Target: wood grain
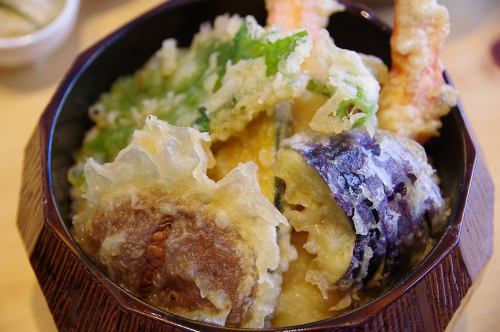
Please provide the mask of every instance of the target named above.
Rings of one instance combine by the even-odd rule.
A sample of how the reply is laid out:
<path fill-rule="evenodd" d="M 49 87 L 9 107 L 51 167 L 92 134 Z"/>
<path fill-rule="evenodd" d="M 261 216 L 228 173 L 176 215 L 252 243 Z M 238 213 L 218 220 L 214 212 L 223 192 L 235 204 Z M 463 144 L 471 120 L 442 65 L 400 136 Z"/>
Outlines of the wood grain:
<path fill-rule="evenodd" d="M 57 235 L 53 231 L 49 226 L 45 225 L 41 233 L 37 244 L 34 249 L 31 261 L 41 287 L 58 328 L 62 331 L 157 331 L 161 332 L 172 331 L 181 331 L 174 327 L 128 311 L 121 307 L 114 297 L 102 286 L 102 280 L 97 280 L 84 265 Z"/>
<path fill-rule="evenodd" d="M 485 166 L 482 158 L 479 154 L 474 173 L 474 179 L 471 186 L 470 193 L 470 198 L 475 202 L 467 207 L 464 218 L 464 222 L 462 227 L 459 246 L 462 253 L 465 264 L 472 279 L 475 279 L 490 258 L 493 251 L 493 222 L 485 224 L 481 222 L 482 217 L 486 220 L 493 220 L 493 214 L 494 186 L 488 171 Z M 489 255 L 484 254 L 489 253 Z"/>
<path fill-rule="evenodd" d="M 30 254 L 33 250 L 44 223 L 43 208 L 43 201 L 42 166 L 42 150 L 40 146 L 41 143 L 39 127 L 36 127 L 33 133 L 25 152 L 25 158 L 24 162 L 22 184 L 18 209 L 18 220 L 23 221 L 18 224 L 19 231 L 23 240 L 27 253 Z"/>

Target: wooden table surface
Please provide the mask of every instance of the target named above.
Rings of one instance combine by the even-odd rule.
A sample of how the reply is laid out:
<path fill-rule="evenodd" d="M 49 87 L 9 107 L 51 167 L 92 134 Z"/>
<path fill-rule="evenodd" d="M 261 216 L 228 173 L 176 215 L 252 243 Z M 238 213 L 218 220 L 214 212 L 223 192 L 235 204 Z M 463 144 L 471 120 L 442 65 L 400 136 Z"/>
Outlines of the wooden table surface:
<path fill-rule="evenodd" d="M 132 18 L 162 1 L 156 0 L 83 0 L 77 25 L 70 38 L 57 53 L 32 66 L 18 69 L 0 69 L 0 314 L 0 331 L 52 331 L 56 329 L 35 277 L 30 266 L 15 224 L 24 147 L 41 113 L 66 70 L 79 52 Z M 444 58 L 446 66 L 461 94 L 461 99 L 475 134 L 482 147 L 484 157 L 495 182 L 500 184 L 500 67 L 494 65 L 490 52 L 493 42 L 500 39 L 500 0 L 469 1 L 465 0 L 443 0 L 449 7 L 455 29 L 448 42 Z M 499 244 L 500 198 L 496 196 L 495 231 L 495 246 L 494 253 L 482 280 L 464 310 L 457 319 L 454 331 L 500 331 L 500 256 Z"/>

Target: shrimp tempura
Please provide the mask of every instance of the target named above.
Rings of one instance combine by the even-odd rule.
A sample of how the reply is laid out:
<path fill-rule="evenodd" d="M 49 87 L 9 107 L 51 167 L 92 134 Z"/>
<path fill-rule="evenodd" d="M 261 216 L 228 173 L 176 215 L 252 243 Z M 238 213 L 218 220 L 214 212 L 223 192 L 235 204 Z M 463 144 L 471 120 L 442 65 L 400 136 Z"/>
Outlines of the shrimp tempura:
<path fill-rule="evenodd" d="M 299 28 L 304 28 L 314 35 L 321 29 L 327 25 L 329 16 L 336 11 L 343 10 L 344 6 L 333 0 L 326 1 L 324 0 L 266 0 L 266 6 L 268 14 L 267 21 L 268 25 L 279 25 L 286 31 L 293 30 Z"/>
<path fill-rule="evenodd" d="M 380 102 L 380 108 L 378 113 L 379 127 L 424 142 L 429 138 L 438 135 L 438 129 L 442 126 L 440 118 L 448 113 L 450 109 L 456 102 L 456 93 L 454 89 L 445 83 L 442 74 L 442 66 L 440 57 L 445 39 L 449 32 L 449 20 L 448 13 L 445 7 L 438 4 L 436 0 L 396 0 L 394 30 L 391 40 L 391 48 L 392 66 L 388 80 L 381 91 Z"/>

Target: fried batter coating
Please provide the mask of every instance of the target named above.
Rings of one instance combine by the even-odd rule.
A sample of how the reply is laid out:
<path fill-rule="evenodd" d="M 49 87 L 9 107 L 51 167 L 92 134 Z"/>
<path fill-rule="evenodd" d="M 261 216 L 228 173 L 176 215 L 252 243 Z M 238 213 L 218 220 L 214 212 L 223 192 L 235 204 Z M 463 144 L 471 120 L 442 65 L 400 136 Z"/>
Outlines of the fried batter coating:
<path fill-rule="evenodd" d="M 305 28 L 314 35 L 318 31 L 327 25 L 329 16 L 334 12 L 343 10 L 345 7 L 334 0 L 266 0 L 266 8 L 268 13 L 267 24 L 270 25 L 278 25 L 287 30 L 293 30 L 299 28 Z"/>
<path fill-rule="evenodd" d="M 90 255 L 109 277 L 123 287 L 147 302 L 177 314 L 199 320 L 223 323 L 232 326 L 237 326 L 246 320 L 250 306 L 255 298 L 256 285 L 258 278 L 253 251 L 235 229 L 222 229 L 218 227 L 214 216 L 207 212 L 203 205 L 173 198 L 159 188 L 150 188 L 138 191 L 135 187 L 124 192 L 104 198 L 88 218 L 92 220 L 90 227 L 80 236 L 82 248 Z M 230 308 L 229 314 L 225 311 Z"/>
<path fill-rule="evenodd" d="M 266 4 L 269 13 L 268 24 L 281 26 L 288 30 L 306 28 L 312 38 L 313 46 L 310 54 L 305 60 L 301 67 L 302 71 L 309 76 L 308 85 L 301 95 L 294 99 L 293 112 L 293 126 L 294 132 L 299 132 L 309 127 L 316 131 L 327 133 L 339 133 L 350 128 L 364 126 L 373 128 L 376 120 L 374 114 L 377 110 L 380 87 L 372 69 L 376 70 L 376 74 L 380 74 L 381 61 L 377 61 L 375 57 L 371 57 L 337 47 L 325 28 L 332 13 L 344 10 L 344 6 L 333 0 L 314 0 L 296 1 L 268 0 Z M 374 68 L 369 68 L 368 63 Z"/>
<path fill-rule="evenodd" d="M 440 118 L 448 113 L 451 107 L 456 104 L 456 93 L 454 89 L 445 83 L 442 73 L 443 67 L 440 59 L 445 38 L 449 33 L 449 20 L 448 13 L 445 7 L 438 4 L 436 0 L 396 0 L 395 5 L 395 14 L 394 29 L 391 39 L 391 48 L 392 66 L 388 80 L 383 87 L 380 98 L 380 108 L 378 113 L 379 127 L 412 138 L 420 142 L 425 142 L 428 138 L 439 135 L 438 130 L 442 125 Z"/>
<path fill-rule="evenodd" d="M 85 175 L 88 186 L 85 207 L 73 219 L 73 231 L 75 238 L 82 248 L 113 281 L 140 298 L 158 307 L 187 318 L 220 325 L 256 328 L 268 326 L 281 291 L 282 273 L 288 269 L 288 262 L 296 257 L 295 249 L 290 244 L 290 227 L 287 221 L 260 192 L 254 163 L 241 164 L 218 182 L 211 181 L 206 174 L 211 155 L 208 149 L 209 137 L 193 129 L 171 126 L 150 116 L 143 130 L 135 132 L 132 143 L 118 154 L 112 163 L 101 165 L 90 159 L 85 166 Z"/>

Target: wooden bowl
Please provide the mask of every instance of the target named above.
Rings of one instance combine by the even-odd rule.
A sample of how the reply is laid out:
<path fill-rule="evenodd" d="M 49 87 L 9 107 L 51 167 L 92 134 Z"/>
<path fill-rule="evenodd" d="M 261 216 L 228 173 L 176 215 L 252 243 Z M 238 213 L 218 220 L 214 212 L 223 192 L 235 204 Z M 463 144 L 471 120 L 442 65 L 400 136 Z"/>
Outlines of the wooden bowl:
<path fill-rule="evenodd" d="M 141 66 L 158 49 L 165 38 L 174 37 L 178 39 L 180 46 L 188 46 L 194 33 L 198 30 L 201 23 L 212 20 L 218 15 L 226 13 L 252 14 L 263 24 L 266 15 L 263 3 L 254 1 L 210 0 L 172 0 L 143 15 L 105 38 L 79 56 L 61 84 L 43 114 L 25 152 L 22 189 L 18 214 L 18 226 L 33 267 L 57 326 L 62 330 L 103 331 L 117 330 L 136 331 L 167 331 L 183 329 L 208 330 L 227 330 L 178 317 L 144 303 L 114 284 L 82 253 L 70 234 L 70 202 L 66 172 L 73 162 L 73 154 L 81 144 L 84 133 L 92 125 L 87 116 L 87 110 L 118 76 L 130 73 Z M 394 287 L 366 305 L 339 317 L 291 328 L 309 331 L 320 329 L 367 330 L 443 331 L 492 253 L 492 225 L 493 185 L 480 157 L 459 105 L 445 118 L 441 136 L 425 146 L 442 180 L 442 190 L 451 201 L 452 208 L 447 229 L 434 249 L 416 268 L 403 277 Z M 337 13 L 328 28 L 338 46 L 378 56 L 389 64 L 389 45 L 390 29 L 364 7 L 347 3 L 347 12 Z"/>

